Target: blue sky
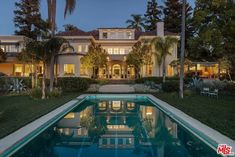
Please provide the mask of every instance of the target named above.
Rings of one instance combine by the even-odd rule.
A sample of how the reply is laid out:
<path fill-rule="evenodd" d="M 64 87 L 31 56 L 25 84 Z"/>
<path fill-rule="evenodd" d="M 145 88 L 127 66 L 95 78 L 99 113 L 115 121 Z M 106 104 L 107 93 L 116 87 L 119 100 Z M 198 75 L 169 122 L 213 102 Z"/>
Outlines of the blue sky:
<path fill-rule="evenodd" d="M 63 16 L 64 10 L 64 6 L 65 0 L 57 0 L 57 14 L 56 23 L 57 21 L 58 30 L 63 30 L 63 24 L 72 24 L 83 30 L 87 31 L 95 29 L 101 27 L 126 27 L 125 21 L 130 18 L 130 14 L 145 14 L 146 9 L 147 0 L 78 0 L 76 9 L 71 16 L 67 16 L 65 20 Z M 14 34 L 15 28 L 13 20 L 14 16 L 15 2 L 18 0 L 0 0 L 0 35 L 7 35 Z M 41 0 L 41 11 L 43 18 L 47 19 L 47 9 L 46 0 Z M 194 0 L 188 0 L 191 5 L 194 5 Z M 157 0 L 160 5 L 165 0 Z"/>

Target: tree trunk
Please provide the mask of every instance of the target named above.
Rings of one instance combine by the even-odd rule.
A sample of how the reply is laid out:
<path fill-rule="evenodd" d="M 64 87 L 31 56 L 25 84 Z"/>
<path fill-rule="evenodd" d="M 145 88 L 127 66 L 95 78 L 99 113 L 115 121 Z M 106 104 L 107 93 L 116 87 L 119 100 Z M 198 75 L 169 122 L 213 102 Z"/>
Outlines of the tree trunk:
<path fill-rule="evenodd" d="M 43 72 L 42 85 L 42 99 L 45 99 L 46 97 L 45 91 L 46 87 L 45 83 L 46 79 L 46 65 L 47 64 L 43 63 Z"/>
<path fill-rule="evenodd" d="M 182 15 L 181 33 L 181 47 L 180 62 L 180 76 L 179 91 L 179 95 L 182 100 L 184 96 L 183 93 L 184 77 L 184 61 L 185 45 L 185 14 L 186 0 L 183 0 Z"/>
<path fill-rule="evenodd" d="M 220 72 L 221 68 L 220 67 L 220 63 L 218 63 L 218 78 L 220 81 Z"/>
<path fill-rule="evenodd" d="M 166 78 L 166 74 L 165 61 L 165 57 L 163 60 L 163 84 L 165 82 Z"/>
<path fill-rule="evenodd" d="M 56 0 L 52 0 L 52 13 L 51 17 L 52 21 L 52 37 L 56 36 L 55 35 L 56 25 L 55 18 L 56 20 Z"/>
<path fill-rule="evenodd" d="M 160 66 L 162 65 L 158 64 L 159 70 L 159 78 L 161 75 Z"/>
<path fill-rule="evenodd" d="M 49 87 L 51 93 L 53 90 L 54 76 L 54 55 L 52 55 L 50 62 L 50 89 Z"/>

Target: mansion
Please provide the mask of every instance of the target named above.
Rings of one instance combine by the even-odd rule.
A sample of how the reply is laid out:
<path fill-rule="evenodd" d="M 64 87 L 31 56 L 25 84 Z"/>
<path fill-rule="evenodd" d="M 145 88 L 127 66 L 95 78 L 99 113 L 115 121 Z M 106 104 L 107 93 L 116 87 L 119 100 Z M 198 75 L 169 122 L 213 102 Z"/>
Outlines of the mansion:
<path fill-rule="evenodd" d="M 60 32 L 56 35 L 63 38 L 69 41 L 70 45 L 74 48 L 68 48 L 65 50 L 60 52 L 56 60 L 55 68 L 57 72 L 55 72 L 58 77 L 67 77 L 71 76 L 78 77 L 92 77 L 92 70 L 81 64 L 81 57 L 85 56 L 89 49 L 89 45 L 93 42 L 98 45 L 100 45 L 108 54 L 107 61 L 107 66 L 103 68 L 99 68 L 98 77 L 102 79 L 133 79 L 135 75 L 135 71 L 133 66 L 127 64 L 126 59 L 127 54 L 132 50 L 132 46 L 139 41 L 143 39 L 151 39 L 158 36 L 160 37 L 169 36 L 180 38 L 177 34 L 164 31 L 164 23 L 160 21 L 157 25 L 157 31 L 152 31 L 144 32 L 133 29 L 125 28 L 100 28 L 92 31 L 86 32 L 79 29 L 64 32 Z M 0 36 L 0 46 L 2 50 L 6 53 L 7 57 L 6 61 L 0 64 L 0 73 L 6 74 L 8 76 L 29 76 L 36 70 L 33 70 L 35 65 L 27 64 L 23 63 L 17 59 L 17 55 L 25 46 L 25 42 L 27 38 L 23 36 Z M 162 65 L 159 67 L 156 61 L 155 55 L 152 56 L 152 65 L 143 65 L 139 75 L 143 77 L 152 76 L 162 76 Z M 177 44 L 174 44 L 171 50 L 171 55 L 166 56 L 166 76 L 173 76 L 177 74 L 177 67 L 173 67 L 170 63 L 175 60 L 177 60 Z M 43 65 L 39 63 L 36 67 L 37 67 L 37 74 L 42 74 Z"/>

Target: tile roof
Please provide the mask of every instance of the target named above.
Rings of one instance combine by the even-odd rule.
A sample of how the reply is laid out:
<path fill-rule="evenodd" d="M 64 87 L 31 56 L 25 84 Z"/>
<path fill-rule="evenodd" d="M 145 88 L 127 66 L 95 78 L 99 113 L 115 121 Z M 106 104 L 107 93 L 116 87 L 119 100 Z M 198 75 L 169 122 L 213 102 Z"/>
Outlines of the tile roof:
<path fill-rule="evenodd" d="M 93 36 L 97 41 L 99 38 L 99 31 L 98 29 L 86 32 L 80 29 L 76 29 L 76 30 L 61 32 L 58 33 L 57 36 Z M 144 31 L 146 32 L 140 31 L 135 31 L 135 39 L 137 39 L 141 36 L 156 36 L 156 31 Z M 178 33 L 174 33 L 166 31 L 163 33 L 166 35 L 179 35 Z M 118 28 L 111 28 L 114 29 L 120 29 Z M 110 28 L 104 28 L 107 29 L 112 29 Z M 122 29 L 124 29 L 123 27 Z"/>

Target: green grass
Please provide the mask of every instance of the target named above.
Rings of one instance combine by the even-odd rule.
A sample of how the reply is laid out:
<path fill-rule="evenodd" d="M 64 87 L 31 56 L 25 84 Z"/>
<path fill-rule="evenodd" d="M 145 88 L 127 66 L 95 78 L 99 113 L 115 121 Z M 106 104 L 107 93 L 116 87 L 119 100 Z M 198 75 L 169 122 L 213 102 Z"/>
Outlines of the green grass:
<path fill-rule="evenodd" d="M 18 129 L 26 124 L 47 113 L 60 106 L 79 95 L 79 93 L 66 93 L 61 96 L 61 97 L 57 98 L 53 98 L 45 100 L 35 99 L 33 99 L 28 96 L 0 96 L 0 138 L 5 136 Z"/>
<path fill-rule="evenodd" d="M 235 140 L 235 97 L 230 96 L 221 96 L 218 100 L 215 98 L 211 98 L 206 96 L 194 95 L 186 96 L 183 100 L 179 99 L 176 93 L 158 93 L 153 95 L 157 96 L 156 97 L 164 101 L 177 108 L 196 119 L 220 132 L 225 135 Z"/>

